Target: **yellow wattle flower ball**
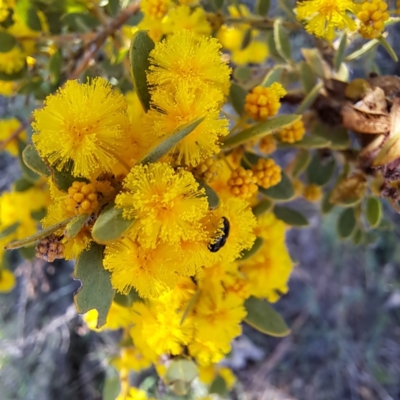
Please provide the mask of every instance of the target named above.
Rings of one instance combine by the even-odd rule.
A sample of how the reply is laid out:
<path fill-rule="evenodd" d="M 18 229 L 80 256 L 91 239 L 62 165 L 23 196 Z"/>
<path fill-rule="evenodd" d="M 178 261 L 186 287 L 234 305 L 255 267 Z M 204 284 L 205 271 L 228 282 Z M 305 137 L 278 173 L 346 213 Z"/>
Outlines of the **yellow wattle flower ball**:
<path fill-rule="evenodd" d="M 257 179 L 257 184 L 265 189 L 267 189 L 279 183 L 282 179 L 281 168 L 280 166 L 276 164 L 274 160 L 270 158 L 268 159 L 259 158 L 256 165 L 252 169 L 254 175 Z"/>
<path fill-rule="evenodd" d="M 208 201 L 192 174 L 182 169 L 176 171 L 168 164 L 160 162 L 146 165 L 138 165 L 133 167 L 123 183 L 124 189 L 116 198 L 115 202 L 118 207 L 123 209 L 123 217 L 127 219 L 135 219 L 131 231 L 132 237 L 138 239 L 143 246 L 152 248 L 156 247 L 159 241 L 172 244 L 177 244 L 182 240 L 199 239 L 203 238 L 205 233 L 201 221 L 208 212 Z"/>
<path fill-rule="evenodd" d="M 291 125 L 287 127 L 282 129 L 279 133 L 280 140 L 283 142 L 290 143 L 294 143 L 302 140 L 304 136 L 306 131 L 302 120 L 298 120 Z"/>
<path fill-rule="evenodd" d="M 14 94 L 15 88 L 16 87 L 15 82 L 11 81 L 4 81 L 0 80 L 0 95 L 5 96 L 11 96 Z M 1 131 L 0 133 L 1 135 Z"/>
<path fill-rule="evenodd" d="M 208 158 L 196 167 L 193 172 L 196 177 L 202 180 L 207 183 L 211 183 L 218 179 L 222 171 L 223 166 L 221 161 L 215 158 Z"/>
<path fill-rule="evenodd" d="M 296 8 L 294 10 L 299 21 L 304 21 L 306 31 L 311 34 L 332 41 L 335 37 L 335 29 L 354 31 L 356 28 L 356 24 L 349 14 L 354 14 L 357 10 L 358 7 L 356 3 L 351 0 L 308 0 L 306 1 L 299 1 Z"/>
<path fill-rule="evenodd" d="M 73 176 L 91 178 L 99 175 L 103 172 L 112 172 L 120 160 L 120 155 L 124 152 L 129 136 L 128 130 L 129 120 L 126 113 L 127 106 L 123 95 L 116 92 L 105 79 L 98 77 L 84 84 L 80 84 L 76 81 L 68 81 L 64 88 L 58 90 L 55 95 L 51 95 L 46 98 L 44 108 L 34 111 L 33 134 L 32 139 L 41 156 L 53 166 L 60 170 L 67 164 L 73 161 Z"/>
<path fill-rule="evenodd" d="M 303 193 L 303 197 L 307 200 L 311 202 L 315 202 L 319 201 L 322 197 L 323 194 L 322 187 L 319 186 L 314 184 L 308 184 L 304 189 Z"/>
<path fill-rule="evenodd" d="M 0 142 L 8 138 L 21 126 L 21 122 L 15 118 L 0 120 Z M 9 152 L 11 155 L 16 156 L 18 155 L 18 139 L 16 138 L 10 142 L 6 145 L 5 150 Z M 23 141 L 27 141 L 27 134 L 25 129 L 17 136 Z"/>
<path fill-rule="evenodd" d="M 7 293 L 9 292 L 15 287 L 16 281 L 14 274 L 10 271 L 6 269 L 0 269 L 0 293 Z"/>
<path fill-rule="evenodd" d="M 257 185 L 258 181 L 252 170 L 247 170 L 242 167 L 239 167 L 233 171 L 228 182 L 230 189 L 231 194 L 237 197 L 244 199 L 249 199 L 259 190 Z"/>
<path fill-rule="evenodd" d="M 264 63 L 268 56 L 269 52 L 268 48 L 266 43 L 257 40 L 253 40 L 245 49 L 237 49 L 232 52 L 231 56 L 231 60 L 236 64 L 241 65 L 245 65 L 249 63 L 255 63 L 260 64 Z"/>
<path fill-rule="evenodd" d="M 170 34 L 174 33 L 179 30 L 187 30 L 192 32 L 198 35 L 210 35 L 212 31 L 211 25 L 209 23 L 205 11 L 200 7 L 192 9 L 187 5 L 182 5 L 175 8 L 170 9 L 168 13 L 162 22 L 163 24 L 163 29 L 165 34 Z"/>
<path fill-rule="evenodd" d="M 72 185 L 68 190 L 68 196 L 65 202 L 68 211 L 75 214 L 90 214 L 95 211 L 98 207 L 97 193 L 96 188 L 94 184 L 90 183 L 75 181 Z"/>
<path fill-rule="evenodd" d="M 0 52 L 0 72 L 10 75 L 17 72 L 21 71 L 24 67 L 26 63 L 26 57 L 22 50 L 18 46 L 14 46 L 10 51 L 6 52 Z"/>
<path fill-rule="evenodd" d="M 186 30 L 181 30 L 172 35 L 168 36 L 165 40 L 156 44 L 154 49 L 151 51 L 149 59 L 151 64 L 147 75 L 147 79 L 150 85 L 173 87 L 183 80 L 188 82 L 192 85 L 198 85 L 202 83 L 220 90 L 224 95 L 228 95 L 230 86 L 230 76 L 231 70 L 227 64 L 221 57 L 221 45 L 218 40 L 211 37 L 200 37 L 193 32 Z"/>
<path fill-rule="evenodd" d="M 141 4 L 141 10 L 145 16 L 151 17 L 151 18 L 160 20 L 166 15 L 171 4 L 170 0 L 142 0 L 140 6 Z"/>
<path fill-rule="evenodd" d="M 384 22 L 388 20 L 390 16 L 387 10 L 389 5 L 383 0 L 367 0 L 362 3 L 361 7 L 361 11 L 357 12 L 357 17 L 361 22 L 359 29 L 360 34 L 367 39 L 371 39 L 376 38 L 380 36 L 384 29 Z"/>
<path fill-rule="evenodd" d="M 245 111 L 255 120 L 265 120 L 272 116 L 276 115 L 281 105 L 280 100 L 286 93 L 286 91 L 280 83 L 275 82 L 271 86 L 267 87 L 258 86 L 253 89 L 251 93 L 247 94 L 246 99 L 245 107 Z"/>

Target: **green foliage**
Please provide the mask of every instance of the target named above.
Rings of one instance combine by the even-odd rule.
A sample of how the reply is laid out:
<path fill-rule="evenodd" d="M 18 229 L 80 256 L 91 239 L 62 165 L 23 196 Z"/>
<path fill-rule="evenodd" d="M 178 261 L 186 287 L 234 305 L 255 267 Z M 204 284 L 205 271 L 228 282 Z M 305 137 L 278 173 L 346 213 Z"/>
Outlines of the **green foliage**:
<path fill-rule="evenodd" d="M 267 301 L 253 297 L 251 297 L 245 301 L 245 306 L 247 313 L 247 317 L 245 318 L 245 322 L 257 330 L 263 333 L 271 336 L 282 337 L 286 336 L 290 334 L 290 330 L 282 318 L 270 305 Z"/>
<path fill-rule="evenodd" d="M 11 35 L 6 32 L 0 31 L 0 53 L 3 52 L 7 52 L 11 50 L 17 43 L 15 38 Z"/>
<path fill-rule="evenodd" d="M 42 25 L 40 20 L 36 9 L 30 0 L 17 0 L 15 9 L 19 16 L 26 25 L 31 29 L 35 31 L 42 31 Z"/>
<path fill-rule="evenodd" d="M 243 251 L 243 252 L 239 259 L 241 261 L 245 260 L 257 253 L 257 252 L 262 246 L 264 242 L 264 241 L 261 237 L 257 237 L 253 245 L 250 249 Z"/>
<path fill-rule="evenodd" d="M 36 147 L 33 145 L 27 145 L 24 149 L 22 153 L 22 158 L 26 166 L 28 167 L 38 175 L 46 177 L 50 176 L 51 172 L 47 165 L 42 159 L 37 151 Z"/>
<path fill-rule="evenodd" d="M 286 223 L 287 225 L 295 227 L 301 227 L 308 226 L 309 224 L 307 219 L 303 214 L 298 211 L 288 207 L 276 205 L 273 211 L 276 217 Z"/>
<path fill-rule="evenodd" d="M 149 58 L 149 54 L 154 47 L 154 43 L 146 31 L 139 30 L 133 37 L 131 44 L 129 56 L 131 65 L 133 82 L 134 87 L 144 110 L 147 112 L 150 108 L 150 95 L 147 80 L 146 73 L 150 65 Z"/>
<path fill-rule="evenodd" d="M 107 315 L 114 297 L 114 290 L 111 285 L 109 272 L 104 269 L 103 264 L 103 247 L 93 242 L 92 241 L 90 248 L 82 252 L 77 260 L 75 268 L 75 278 L 81 280 L 82 286 L 79 291 L 74 295 L 74 300 L 78 313 L 85 313 L 93 309 L 98 310 L 98 315 L 97 328 L 102 327 L 106 322 Z"/>
<path fill-rule="evenodd" d="M 95 223 L 93 227 L 92 234 L 93 239 L 98 243 L 103 244 L 107 244 L 112 242 L 116 240 L 122 236 L 134 223 L 134 219 L 129 220 L 123 218 L 123 208 L 116 208 L 114 203 L 109 203 L 103 210 L 100 214 Z"/>
<path fill-rule="evenodd" d="M 336 164 L 335 160 L 332 156 L 327 160 L 322 159 L 320 154 L 315 153 L 307 169 L 307 176 L 309 183 L 318 185 L 319 186 L 323 186 L 327 184 L 331 179 L 335 170 Z"/>
<path fill-rule="evenodd" d="M 208 201 L 209 207 L 212 210 L 218 208 L 220 203 L 220 199 L 217 193 L 208 185 L 203 181 L 197 180 L 199 184 L 199 188 L 205 189 L 205 193 Z"/>
<path fill-rule="evenodd" d="M 355 217 L 354 208 L 350 207 L 342 211 L 338 219 L 337 226 L 337 231 L 340 238 L 345 239 L 350 237 L 353 233 L 354 232 L 357 225 L 357 221 Z"/>
<path fill-rule="evenodd" d="M 292 59 L 291 54 L 291 47 L 289 39 L 288 31 L 283 27 L 281 19 L 277 18 L 274 22 L 274 35 L 275 45 L 276 49 L 279 54 L 286 62 L 290 63 Z"/>
<path fill-rule="evenodd" d="M 293 199 L 295 195 L 293 185 L 291 181 L 284 171 L 282 171 L 282 179 L 279 184 L 267 189 L 259 188 L 259 192 L 260 192 L 269 198 L 273 200 L 280 201 L 289 201 Z"/>
<path fill-rule="evenodd" d="M 245 98 L 247 93 L 241 86 L 235 83 L 232 83 L 230 88 L 230 92 L 229 96 L 233 107 L 237 113 L 238 115 L 242 116 L 244 113 Z"/>
<path fill-rule="evenodd" d="M 198 370 L 196 365 L 193 361 L 186 359 L 178 358 L 173 360 L 167 369 L 165 375 L 165 381 L 167 385 L 178 383 L 176 382 L 188 383 L 192 382 L 198 375 Z"/>
<path fill-rule="evenodd" d="M 75 237 L 80 231 L 83 227 L 87 221 L 89 217 L 88 215 L 82 214 L 84 215 L 79 215 L 77 216 L 68 223 L 65 230 L 65 234 L 67 238 L 71 239 Z"/>
<path fill-rule="evenodd" d="M 369 197 L 367 200 L 366 205 L 366 215 L 368 223 L 369 224 L 371 228 L 373 228 L 377 227 L 380 223 L 382 219 L 382 207 L 381 203 L 377 198 L 373 197 Z"/>
<path fill-rule="evenodd" d="M 267 199 L 260 201 L 257 205 L 252 208 L 252 211 L 254 215 L 258 217 L 271 209 L 273 205 L 272 201 L 271 201 Z"/>

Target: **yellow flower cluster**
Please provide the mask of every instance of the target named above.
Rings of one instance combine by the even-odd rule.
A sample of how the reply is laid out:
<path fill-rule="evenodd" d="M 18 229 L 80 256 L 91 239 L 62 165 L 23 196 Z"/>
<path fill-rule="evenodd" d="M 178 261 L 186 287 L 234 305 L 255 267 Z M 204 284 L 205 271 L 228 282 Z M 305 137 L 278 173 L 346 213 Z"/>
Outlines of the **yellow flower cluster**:
<path fill-rule="evenodd" d="M 320 200 L 323 194 L 322 189 L 320 186 L 314 184 L 310 184 L 303 188 L 303 197 L 307 200 L 311 202 L 316 202 Z"/>
<path fill-rule="evenodd" d="M 252 169 L 254 175 L 257 179 L 258 184 L 265 189 L 267 189 L 279 183 L 282 179 L 280 166 L 275 163 L 273 159 L 269 158 L 270 159 L 265 159 L 259 158 L 257 163 Z"/>
<path fill-rule="evenodd" d="M 207 183 L 210 183 L 216 180 L 219 176 L 221 172 L 222 168 L 222 162 L 215 158 L 208 158 L 203 162 L 196 166 L 193 172 L 196 177 L 202 180 Z"/>
<path fill-rule="evenodd" d="M 233 195 L 244 199 L 248 199 L 252 197 L 258 190 L 257 183 L 258 181 L 252 170 L 247 170 L 242 167 L 240 167 L 233 171 L 229 180 L 228 181 L 228 185 L 230 186 L 230 190 Z"/>
<path fill-rule="evenodd" d="M 276 115 L 281 105 L 279 100 L 287 93 L 280 83 L 274 83 L 268 87 L 257 86 L 246 96 L 245 111 L 255 120 L 265 120 L 272 116 Z"/>
<path fill-rule="evenodd" d="M 304 124 L 302 120 L 298 120 L 291 125 L 287 127 L 282 129 L 279 133 L 280 140 L 283 142 L 290 143 L 294 143 L 302 140 L 306 131 L 305 130 Z"/>
<path fill-rule="evenodd" d="M 273 135 L 266 135 L 268 136 L 264 136 L 259 142 L 259 148 L 261 152 L 267 154 L 271 154 L 275 151 L 277 147 L 277 143 L 276 140 Z"/>
<path fill-rule="evenodd" d="M 380 36 L 384 29 L 384 24 L 389 18 L 389 13 L 387 12 L 388 4 L 383 0 L 368 0 L 363 2 L 361 6 L 361 11 L 357 12 L 357 16 L 361 23 L 359 30 L 360 34 L 367 39 L 371 39 L 376 38 Z"/>
<path fill-rule="evenodd" d="M 332 41 L 335 37 L 335 29 L 353 31 L 357 29 L 356 24 L 349 14 L 350 13 L 356 13 L 358 7 L 354 1 L 350 0 L 309 0 L 305 1 L 299 1 L 295 10 L 298 20 L 305 23 L 305 29 L 311 34 Z"/>

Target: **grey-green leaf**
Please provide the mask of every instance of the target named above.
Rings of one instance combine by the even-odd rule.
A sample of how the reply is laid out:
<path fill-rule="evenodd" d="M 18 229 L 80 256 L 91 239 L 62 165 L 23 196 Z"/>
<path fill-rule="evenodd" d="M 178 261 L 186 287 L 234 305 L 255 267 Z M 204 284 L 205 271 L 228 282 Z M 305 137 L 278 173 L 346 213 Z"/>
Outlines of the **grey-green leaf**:
<path fill-rule="evenodd" d="M 182 140 L 192 132 L 204 119 L 204 116 L 188 124 L 178 128 L 175 132 L 162 142 L 155 146 L 140 162 L 141 164 L 154 163 L 169 152 L 175 146 Z"/>
<path fill-rule="evenodd" d="M 338 49 L 334 57 L 334 67 L 336 71 L 339 71 L 339 69 L 345 57 L 345 52 L 347 44 L 347 34 L 345 33 L 343 33 Z"/>
<path fill-rule="evenodd" d="M 148 86 L 146 72 L 148 71 L 150 64 L 149 55 L 155 45 L 153 41 L 148 34 L 147 31 L 139 30 L 133 37 L 132 39 L 129 56 L 131 65 L 134 88 L 143 107 L 146 112 L 150 109 L 150 102 L 151 98 Z"/>
<path fill-rule="evenodd" d="M 338 219 L 337 225 L 337 229 L 339 237 L 344 239 L 350 237 L 356 228 L 357 222 L 355 217 L 354 208 L 350 207 L 343 210 Z"/>
<path fill-rule="evenodd" d="M 124 307 L 131 307 L 131 306 L 134 302 L 143 301 L 142 299 L 134 288 L 132 288 L 129 293 L 125 295 L 117 292 L 115 293 L 113 301 L 119 304 Z"/>
<path fill-rule="evenodd" d="M 217 193 L 208 185 L 204 182 L 200 180 L 197 180 L 198 184 L 199 184 L 199 188 L 203 188 L 205 191 L 209 206 L 209 209 L 213 210 L 219 207 L 220 201 L 220 199 Z"/>
<path fill-rule="evenodd" d="M 321 158 L 317 152 L 313 157 L 307 169 L 307 176 L 309 183 L 318 185 L 319 186 L 324 186 L 329 182 L 332 177 L 335 170 L 336 164 L 335 160 L 333 157 L 325 162 Z"/>
<path fill-rule="evenodd" d="M 264 242 L 264 241 L 261 237 L 257 237 L 253 245 L 250 249 L 246 250 L 244 250 L 238 260 L 239 262 L 247 259 L 257 253 L 257 252 L 262 246 Z"/>
<path fill-rule="evenodd" d="M 321 90 L 323 86 L 322 82 L 316 84 L 312 90 L 307 94 L 298 107 L 295 112 L 297 114 L 301 114 L 303 113 L 312 106 L 318 97 Z"/>
<path fill-rule="evenodd" d="M 302 61 L 299 66 L 300 72 L 300 80 L 302 84 L 305 93 L 308 94 L 315 86 L 317 82 L 315 73 L 306 61 Z"/>
<path fill-rule="evenodd" d="M 284 171 L 282 171 L 282 179 L 280 183 L 272 187 L 267 189 L 259 188 L 259 192 L 265 195 L 269 198 L 278 201 L 287 201 L 292 200 L 295 196 L 294 188 L 291 181 Z"/>
<path fill-rule="evenodd" d="M 280 56 L 287 62 L 291 62 L 291 48 L 288 31 L 283 27 L 282 20 L 278 17 L 274 22 L 274 34 L 275 46 Z"/>
<path fill-rule="evenodd" d="M 27 26 L 33 30 L 38 31 L 42 31 L 42 26 L 37 11 L 33 5 L 31 0 L 17 0 L 15 10 L 18 15 Z"/>
<path fill-rule="evenodd" d="M 388 42 L 385 37 L 381 35 L 378 39 L 379 43 L 383 46 L 388 53 L 395 62 L 398 62 L 398 58 L 396 52 Z"/>
<path fill-rule="evenodd" d="M 257 0 L 256 2 L 255 9 L 256 13 L 261 16 L 266 16 L 268 13 L 270 6 L 270 0 Z"/>
<path fill-rule="evenodd" d="M 283 337 L 290 334 L 290 330 L 283 319 L 270 305 L 266 300 L 259 299 L 254 297 L 251 297 L 245 301 L 245 307 L 247 312 L 247 316 L 244 321 L 257 330 L 268 335 L 279 337 Z"/>
<path fill-rule="evenodd" d="M 380 42 L 376 39 L 372 39 L 366 43 L 358 49 L 345 57 L 344 61 L 351 61 L 359 58 L 367 53 L 376 47 L 379 43 Z"/>
<path fill-rule="evenodd" d="M 174 359 L 169 366 L 165 374 L 165 380 L 166 384 L 172 384 L 178 381 L 182 382 L 189 383 L 195 379 L 198 375 L 198 369 L 194 361 L 187 359 L 180 358 L 178 359 Z"/>
<path fill-rule="evenodd" d="M 291 208 L 277 205 L 274 208 L 274 213 L 276 217 L 284 222 L 288 225 L 295 227 L 302 227 L 310 225 L 307 219 L 303 214 L 298 211 Z"/>
<path fill-rule="evenodd" d="M 107 315 L 111 305 L 114 295 L 114 290 L 111 285 L 110 277 L 110 273 L 104 269 L 103 262 L 103 247 L 93 242 L 92 241 L 90 248 L 81 253 L 77 260 L 75 268 L 75 278 L 81 280 L 82 284 L 81 288 L 74 296 L 75 305 L 78 313 L 85 313 L 93 309 L 98 311 L 97 329 L 106 324 Z"/>
<path fill-rule="evenodd" d="M 276 65 L 270 69 L 264 78 L 264 79 L 261 84 L 261 86 L 266 87 L 270 86 L 271 84 L 275 82 L 279 82 L 284 71 L 284 67 L 280 65 Z"/>
<path fill-rule="evenodd" d="M 246 49 L 251 42 L 252 36 L 252 28 L 248 28 L 245 32 L 243 38 L 240 49 L 242 50 Z"/>
<path fill-rule="evenodd" d="M 305 135 L 301 141 L 296 142 L 292 144 L 285 143 L 283 142 L 279 142 L 279 148 L 294 148 L 292 147 L 307 149 L 320 148 L 324 148 L 329 147 L 331 142 L 328 140 L 319 136 L 313 135 Z"/>
<path fill-rule="evenodd" d="M 300 149 L 297 154 L 296 157 L 292 172 L 293 177 L 297 177 L 306 169 L 309 164 L 311 160 L 311 156 L 309 151 L 304 149 Z"/>
<path fill-rule="evenodd" d="M 301 51 L 306 61 L 316 74 L 319 78 L 324 79 L 330 78 L 330 69 L 326 62 L 323 58 L 321 54 L 318 49 L 314 48 L 302 48 Z"/>
<path fill-rule="evenodd" d="M 6 32 L 2 31 L 0 31 L 0 53 L 7 52 L 9 52 L 16 44 L 17 43 L 15 37 Z"/>
<path fill-rule="evenodd" d="M 230 88 L 230 92 L 229 97 L 233 107 L 237 113 L 237 114 L 241 116 L 244 114 L 244 110 L 245 100 L 247 94 L 246 90 L 239 85 L 235 83 L 232 83 Z"/>
<path fill-rule="evenodd" d="M 257 139 L 280 130 L 285 127 L 290 125 L 301 118 L 301 115 L 289 114 L 287 115 L 283 115 L 272 118 L 264 122 L 259 123 L 250 128 L 244 130 L 232 136 L 229 136 L 223 143 L 223 148 L 225 149 L 233 147 L 246 142 L 251 139 Z"/>
<path fill-rule="evenodd" d="M 217 394 L 219 397 L 226 398 L 228 392 L 228 388 L 225 380 L 219 375 L 215 377 L 215 378 L 212 382 L 209 389 L 209 393 L 212 394 Z"/>
<path fill-rule="evenodd" d="M 47 177 L 51 175 L 51 171 L 50 170 L 44 161 L 43 161 L 34 145 L 27 145 L 22 153 L 22 158 L 27 167 L 36 173 L 41 176 Z"/>
<path fill-rule="evenodd" d="M 323 214 L 328 214 L 335 206 L 336 205 L 330 202 L 330 198 L 332 194 L 332 191 L 329 191 L 324 194 L 321 205 L 321 210 Z"/>
<path fill-rule="evenodd" d="M 366 214 L 367 220 L 369 225 L 373 228 L 377 227 L 380 223 L 382 218 L 382 207 L 381 203 L 378 198 L 373 197 L 369 197 L 367 200 L 366 207 Z"/>
<path fill-rule="evenodd" d="M 65 227 L 74 217 L 71 217 L 56 224 L 50 227 L 40 231 L 30 236 L 20 240 L 15 241 L 10 243 L 4 247 L 7 250 L 16 249 L 21 247 L 25 247 L 33 244 L 48 236 L 57 231 Z"/>
<path fill-rule="evenodd" d="M 97 219 L 93 227 L 92 232 L 92 236 L 94 241 L 101 244 L 108 244 L 120 238 L 134 223 L 134 219 L 128 220 L 123 218 L 123 208 L 116 208 L 114 203 L 109 203 L 103 210 Z"/>
<path fill-rule="evenodd" d="M 253 214 L 257 217 L 271 210 L 271 209 L 273 205 L 272 201 L 268 200 L 269 199 L 265 199 L 261 201 L 256 205 L 252 209 Z"/>
<path fill-rule="evenodd" d="M 3 229 L 0 233 L 0 239 L 2 239 L 10 235 L 16 231 L 20 225 L 20 222 L 16 222 Z"/>

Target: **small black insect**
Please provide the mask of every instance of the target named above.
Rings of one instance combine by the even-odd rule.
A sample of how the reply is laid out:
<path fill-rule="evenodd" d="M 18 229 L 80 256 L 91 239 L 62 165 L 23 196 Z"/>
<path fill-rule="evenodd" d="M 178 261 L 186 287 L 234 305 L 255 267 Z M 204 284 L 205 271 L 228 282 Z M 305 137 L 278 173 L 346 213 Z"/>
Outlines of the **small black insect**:
<path fill-rule="evenodd" d="M 230 229 L 230 224 L 227 218 L 226 217 L 222 217 L 223 224 L 222 235 L 218 237 L 215 243 L 209 245 L 208 247 L 211 252 L 216 252 L 218 251 L 225 245 L 229 235 Z"/>

